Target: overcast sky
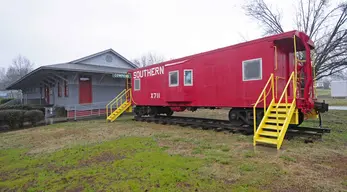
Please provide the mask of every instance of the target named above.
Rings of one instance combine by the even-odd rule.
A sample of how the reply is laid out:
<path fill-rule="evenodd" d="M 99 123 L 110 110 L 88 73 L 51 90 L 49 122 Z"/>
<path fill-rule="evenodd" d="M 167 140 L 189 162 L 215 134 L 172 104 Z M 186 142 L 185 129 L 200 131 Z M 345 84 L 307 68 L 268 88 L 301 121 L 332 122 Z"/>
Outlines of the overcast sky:
<path fill-rule="evenodd" d="M 246 38 L 250 40 L 261 36 L 262 32 L 255 23 L 245 16 L 241 6 L 243 1 L 235 0 L 123 0 L 54 0 L 0 0 L 0 67 L 7 67 L 15 56 L 22 54 L 35 63 L 35 67 L 70 61 L 106 49 L 111 48 L 130 60 L 149 51 L 153 51 L 167 58 L 176 58 L 241 42 Z M 285 1 L 267 0 L 274 6 L 290 15 L 294 15 L 292 1 Z M 283 17 L 287 30 L 294 29 L 289 18 Z"/>

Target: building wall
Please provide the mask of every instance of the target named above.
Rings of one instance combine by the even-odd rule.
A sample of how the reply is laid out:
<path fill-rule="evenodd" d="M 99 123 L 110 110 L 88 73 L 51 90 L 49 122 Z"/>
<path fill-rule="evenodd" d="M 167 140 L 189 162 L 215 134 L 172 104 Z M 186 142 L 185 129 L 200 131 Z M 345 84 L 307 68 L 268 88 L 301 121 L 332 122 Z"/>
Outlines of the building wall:
<path fill-rule="evenodd" d="M 88 59 L 81 62 L 83 64 L 88 64 L 101 66 L 105 66 L 123 68 L 129 68 L 129 65 L 124 61 L 115 55 L 111 53 L 106 53 L 89 59 Z"/>
<path fill-rule="evenodd" d="M 41 97 L 40 90 L 40 88 L 38 87 L 32 87 L 30 88 L 29 88 L 25 90 L 23 90 L 23 94 L 25 95 L 24 97 L 28 99 L 36 99 Z"/>
<path fill-rule="evenodd" d="M 77 75 L 72 73 L 67 76 L 69 82 L 68 86 L 69 92 L 68 97 L 65 97 L 64 92 L 64 88 L 62 85 L 62 97 L 58 97 L 58 86 L 56 85 L 53 92 L 54 94 L 54 104 L 58 106 L 64 106 L 68 109 L 74 110 L 76 106 L 79 110 L 88 109 L 91 107 L 95 109 L 98 108 L 104 108 L 106 104 L 119 94 L 125 87 L 125 79 L 117 79 L 113 78 L 110 74 L 106 75 L 100 74 L 90 74 L 86 73 Z M 88 105 L 89 104 L 83 105 L 79 105 L 79 77 L 82 75 L 91 77 L 92 85 L 92 106 Z"/>
<path fill-rule="evenodd" d="M 98 106 L 105 107 L 105 104 L 112 100 L 115 97 L 125 88 L 125 79 L 117 79 L 113 78 L 111 74 L 102 74 L 77 72 L 61 72 L 65 77 L 68 81 L 68 95 L 69 96 L 65 97 L 64 90 L 64 83 L 61 79 L 60 83 L 62 91 L 61 93 L 61 97 L 58 97 L 58 83 L 56 83 L 54 87 L 51 87 L 50 98 L 50 103 L 59 106 L 64 106 L 68 108 L 72 108 L 76 107 L 82 110 L 84 105 L 79 105 L 79 77 L 83 75 L 87 75 L 91 77 L 92 83 L 92 103 L 106 103 Z M 122 68 L 122 71 L 133 68 L 130 65 L 113 53 L 109 52 L 80 62 L 77 64 L 83 64 L 92 65 L 113 67 Z M 28 100 L 35 100 L 43 99 L 45 95 L 42 87 L 42 93 L 40 93 L 40 85 L 33 86 L 32 88 L 36 88 L 37 91 L 33 92 L 26 92 Z M 93 108 L 98 108 L 94 106 Z M 59 81 L 58 79 L 55 80 Z"/>

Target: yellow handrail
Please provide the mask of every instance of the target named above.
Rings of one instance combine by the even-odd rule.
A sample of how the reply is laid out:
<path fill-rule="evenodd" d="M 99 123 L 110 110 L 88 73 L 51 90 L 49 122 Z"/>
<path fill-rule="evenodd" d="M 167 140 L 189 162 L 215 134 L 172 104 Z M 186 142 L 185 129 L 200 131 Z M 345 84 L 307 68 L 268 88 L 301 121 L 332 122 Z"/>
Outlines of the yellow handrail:
<path fill-rule="evenodd" d="M 292 72 L 290 78 L 289 78 L 287 83 L 278 102 L 276 106 L 276 113 L 277 135 L 279 135 L 279 129 L 278 114 L 278 110 L 277 110 L 279 106 L 280 105 L 283 98 L 284 96 L 285 98 L 285 100 L 286 114 L 288 109 L 287 107 L 288 101 L 288 96 L 287 91 L 288 93 L 288 87 L 293 79 L 293 101 L 291 102 L 295 102 L 296 100 L 296 86 L 294 72 Z"/>
<path fill-rule="evenodd" d="M 258 98 L 255 104 L 254 103 L 253 112 L 254 118 L 253 116 L 254 122 L 254 135 L 256 132 L 256 108 L 259 103 L 262 96 L 265 98 L 263 98 L 264 104 L 264 115 L 266 112 L 266 99 L 267 95 L 263 93 L 267 91 L 266 90 L 270 82 L 271 82 L 271 86 L 270 88 L 272 91 L 272 97 L 274 100 L 274 80 L 273 76 L 275 75 L 271 74 L 267 82 Z"/>
<path fill-rule="evenodd" d="M 278 62 L 277 51 L 277 46 L 274 46 L 275 50 L 275 72 L 278 68 L 278 63 L 277 60 Z"/>
<path fill-rule="evenodd" d="M 295 64 L 294 68 L 295 66 L 295 71 L 294 69 L 295 74 L 294 81 L 297 82 L 297 66 L 298 60 L 297 56 L 296 41 L 296 37 L 294 34 L 294 53 L 295 61 L 294 66 Z M 296 97 L 296 92 L 294 92 L 295 94 Z M 296 83 L 295 84 L 296 86 Z"/>
<path fill-rule="evenodd" d="M 106 111 L 107 117 L 109 115 L 108 110 L 110 105 L 112 107 L 113 104 L 115 100 L 116 100 L 121 96 L 123 96 L 123 93 L 127 90 L 125 89 L 120 93 L 106 105 Z M 112 109 L 111 112 L 112 114 Z"/>
<path fill-rule="evenodd" d="M 316 75 L 314 62 L 312 60 L 312 64 L 310 65 L 312 65 L 313 73 L 313 83 L 314 87 L 313 85 L 314 89 L 313 92 L 314 90 L 314 97 L 317 98 L 317 94 L 316 96 L 317 93 L 316 88 L 317 90 L 316 83 Z"/>
<path fill-rule="evenodd" d="M 119 108 L 121 104 L 122 106 L 123 102 L 123 98 L 124 94 L 126 96 L 125 101 L 129 101 L 127 95 L 129 92 L 131 95 L 131 89 L 126 90 L 122 95 L 119 95 L 118 100 L 117 98 L 113 104 L 111 104 L 111 108 L 112 110 L 112 106 L 116 104 L 116 105 L 115 109 Z M 120 103 L 120 105 L 118 101 L 122 101 Z"/>

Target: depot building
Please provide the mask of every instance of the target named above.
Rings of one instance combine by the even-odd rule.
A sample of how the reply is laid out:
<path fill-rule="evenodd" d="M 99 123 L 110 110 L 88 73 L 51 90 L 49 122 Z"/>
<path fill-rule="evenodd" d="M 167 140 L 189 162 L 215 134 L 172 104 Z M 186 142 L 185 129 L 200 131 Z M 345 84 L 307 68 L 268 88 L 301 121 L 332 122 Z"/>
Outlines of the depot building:
<path fill-rule="evenodd" d="M 128 70 L 137 68 L 137 66 L 112 49 L 108 49 L 88 56 L 64 63 L 41 66 L 10 85 L 5 89 L 10 90 L 21 90 L 23 94 L 23 104 L 31 104 L 49 106 L 63 106 L 67 111 L 78 110 L 82 111 L 85 109 L 90 111 L 90 108 L 99 109 L 105 109 L 105 105 L 120 93 L 126 87 L 126 74 Z"/>

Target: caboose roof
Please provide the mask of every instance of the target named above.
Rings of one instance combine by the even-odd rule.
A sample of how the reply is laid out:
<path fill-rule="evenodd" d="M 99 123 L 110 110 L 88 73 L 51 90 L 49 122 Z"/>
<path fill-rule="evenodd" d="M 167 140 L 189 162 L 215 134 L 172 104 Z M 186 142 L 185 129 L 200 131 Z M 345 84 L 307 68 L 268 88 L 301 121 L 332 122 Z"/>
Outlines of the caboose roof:
<path fill-rule="evenodd" d="M 300 33 L 304 33 L 297 30 L 292 30 L 294 31 L 289 31 L 284 33 L 278 34 L 273 35 L 264 37 L 249 41 L 236 44 L 220 48 L 204 52 L 183 57 L 180 58 L 167 61 L 140 68 L 134 69 L 129 70 L 130 73 L 142 69 L 150 68 L 154 67 L 158 65 L 165 65 L 178 62 L 185 62 L 196 57 L 200 56 L 214 53 L 228 49 L 231 49 L 239 47 L 256 43 L 264 41 L 275 41 L 284 39 L 293 38 L 295 34 L 297 37 Z M 310 40 L 309 44 L 313 49 L 314 47 L 313 42 Z"/>

